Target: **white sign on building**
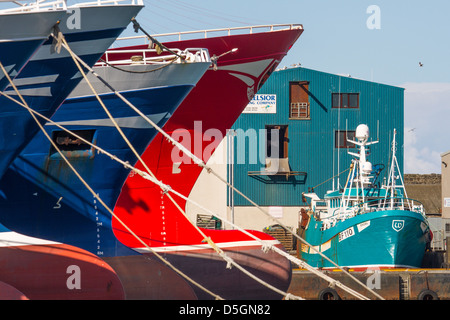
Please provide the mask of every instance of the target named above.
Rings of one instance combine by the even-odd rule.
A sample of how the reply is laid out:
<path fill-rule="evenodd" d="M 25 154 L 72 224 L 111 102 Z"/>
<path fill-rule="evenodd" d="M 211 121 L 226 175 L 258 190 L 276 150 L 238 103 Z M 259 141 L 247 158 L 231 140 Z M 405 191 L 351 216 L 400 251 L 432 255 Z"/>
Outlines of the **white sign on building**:
<path fill-rule="evenodd" d="M 450 198 L 444 198 L 444 207 L 450 207 Z"/>
<path fill-rule="evenodd" d="M 283 208 L 281 207 L 272 206 L 268 208 L 268 211 L 271 216 L 275 218 L 283 218 Z"/>
<path fill-rule="evenodd" d="M 262 113 L 275 114 L 276 112 L 276 94 L 256 94 L 244 110 L 243 113 Z"/>

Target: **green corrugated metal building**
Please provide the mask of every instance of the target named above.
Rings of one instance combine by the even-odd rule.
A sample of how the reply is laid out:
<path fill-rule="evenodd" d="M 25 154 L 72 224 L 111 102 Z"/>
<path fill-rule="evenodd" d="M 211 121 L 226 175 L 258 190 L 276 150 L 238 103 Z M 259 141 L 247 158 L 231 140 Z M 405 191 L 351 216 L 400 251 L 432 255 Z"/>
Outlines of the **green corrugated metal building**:
<path fill-rule="evenodd" d="M 234 186 L 262 206 L 302 206 L 302 192 L 314 191 L 321 197 L 340 182 L 341 187 L 345 182 L 348 171 L 340 175 L 339 179 L 332 177 L 349 168 L 351 157 L 347 152 L 356 150 L 344 137 L 352 137 L 357 126 L 362 123 L 369 125 L 372 140 L 379 140 L 378 144 L 371 146 L 369 160 L 373 165 L 380 164 L 386 165 L 380 176 L 387 174 L 390 158 L 390 146 L 394 128 L 397 130 L 397 155 L 400 167 L 403 173 L 404 95 L 403 88 L 322 72 L 301 67 L 275 71 L 257 94 L 253 102 L 238 119 L 233 127 L 236 132 L 234 143 L 234 160 L 233 169 L 229 171 L 229 181 L 233 182 Z M 251 205 L 239 195 L 234 195 L 234 206 L 246 206 Z M 272 163 L 281 163 L 276 171 L 269 168 Z"/>

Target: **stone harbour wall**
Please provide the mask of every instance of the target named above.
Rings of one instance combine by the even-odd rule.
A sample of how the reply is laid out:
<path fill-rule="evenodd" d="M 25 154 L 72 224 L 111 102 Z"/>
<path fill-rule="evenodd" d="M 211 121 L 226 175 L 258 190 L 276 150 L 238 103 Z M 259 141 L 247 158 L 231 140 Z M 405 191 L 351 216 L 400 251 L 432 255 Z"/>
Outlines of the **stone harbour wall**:
<path fill-rule="evenodd" d="M 437 184 L 441 184 L 441 174 L 437 174 L 434 173 L 430 174 L 404 174 L 404 181 L 405 185 L 419 184 L 424 185 Z"/>

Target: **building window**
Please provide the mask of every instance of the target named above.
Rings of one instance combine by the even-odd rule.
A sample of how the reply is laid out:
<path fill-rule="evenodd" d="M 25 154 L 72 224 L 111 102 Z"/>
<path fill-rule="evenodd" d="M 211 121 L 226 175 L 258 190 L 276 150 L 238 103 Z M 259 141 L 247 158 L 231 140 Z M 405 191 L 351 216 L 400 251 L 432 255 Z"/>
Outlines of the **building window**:
<path fill-rule="evenodd" d="M 288 158 L 288 125 L 266 125 L 266 158 Z"/>
<path fill-rule="evenodd" d="M 288 125 L 266 125 L 266 154 L 265 169 L 266 173 L 274 174 L 283 173 L 290 173 L 290 169 L 288 155 Z"/>
<path fill-rule="evenodd" d="M 354 144 L 348 141 L 349 140 L 354 140 L 355 135 L 355 131 L 348 131 L 336 130 L 335 133 L 335 148 L 354 148 L 355 146 Z"/>
<path fill-rule="evenodd" d="M 359 93 L 332 93 L 332 108 L 359 108 Z"/>
<path fill-rule="evenodd" d="M 308 92 L 309 88 L 309 82 L 305 81 L 295 82 L 290 82 L 290 98 L 289 119 L 310 119 L 310 111 L 309 96 Z"/>

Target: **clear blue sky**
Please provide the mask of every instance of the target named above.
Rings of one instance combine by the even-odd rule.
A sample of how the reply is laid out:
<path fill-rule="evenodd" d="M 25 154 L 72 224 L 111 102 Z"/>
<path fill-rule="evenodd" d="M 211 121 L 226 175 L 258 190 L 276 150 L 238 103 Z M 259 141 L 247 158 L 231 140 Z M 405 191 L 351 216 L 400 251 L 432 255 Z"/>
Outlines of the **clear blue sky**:
<path fill-rule="evenodd" d="M 228 27 L 284 23 L 301 23 L 304 27 L 304 33 L 281 63 L 281 67 L 299 63 L 304 67 L 337 74 L 349 74 L 353 77 L 398 86 L 405 88 L 405 173 L 440 173 L 440 154 L 450 150 L 450 140 L 448 126 L 450 115 L 450 0 L 431 0 L 427 1 L 409 0 L 227 0 L 144 0 L 146 6 L 136 18 L 150 34 Z M 379 29 L 369 29 L 366 23 L 373 13 L 366 13 L 370 5 L 376 5 L 380 10 Z M 135 35 L 129 27 L 122 36 Z M 68 0 L 69 5 L 78 2 L 87 2 L 80 0 Z M 423 67 L 419 67 L 419 62 L 423 62 Z"/>
<path fill-rule="evenodd" d="M 203 0 L 145 0 L 146 8 L 139 14 L 138 19 L 149 32 L 156 33 L 261 24 L 284 23 L 301 23 L 305 27 L 305 32 L 283 63 L 287 65 L 299 62 L 306 67 L 334 73 L 345 73 L 353 76 L 390 84 L 398 85 L 408 82 L 433 82 L 450 81 L 450 75 L 443 70 L 450 70 L 450 40 L 450 1 L 444 0 L 417 1 L 395 0 L 382 1 L 376 0 L 308 0 L 229 0 L 225 1 Z M 380 29 L 369 30 L 365 22 L 371 15 L 365 12 L 370 5 L 377 5 L 380 9 Z M 424 68 L 418 68 L 418 61 L 424 62 Z"/>
<path fill-rule="evenodd" d="M 302 23 L 305 30 L 302 36 L 282 62 L 281 67 L 300 62 L 305 67 L 337 74 L 349 74 L 354 77 L 397 86 L 405 88 L 405 173 L 440 173 L 440 154 L 450 150 L 450 138 L 447 121 L 450 117 L 450 1 L 444 0 L 416 1 L 396 0 L 275 0 L 232 0 L 222 1 L 200 0 L 145 0 L 146 7 L 137 18 L 151 34 L 225 27 L 281 23 Z M 369 5 L 376 5 L 380 10 L 379 29 L 368 29 L 367 22 L 374 12 L 366 13 Z M 126 34 L 131 35 L 133 31 L 127 30 Z"/>

